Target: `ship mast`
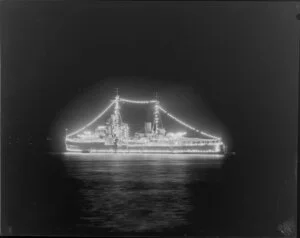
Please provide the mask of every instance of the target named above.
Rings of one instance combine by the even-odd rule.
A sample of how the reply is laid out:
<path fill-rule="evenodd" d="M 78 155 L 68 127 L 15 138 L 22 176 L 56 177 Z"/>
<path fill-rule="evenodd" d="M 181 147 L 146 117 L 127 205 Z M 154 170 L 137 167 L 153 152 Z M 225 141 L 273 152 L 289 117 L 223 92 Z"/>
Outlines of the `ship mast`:
<path fill-rule="evenodd" d="M 157 92 L 156 93 L 155 97 L 154 112 L 154 133 L 157 134 L 158 132 L 159 115 L 159 104 Z"/>
<path fill-rule="evenodd" d="M 119 121 L 120 115 L 120 106 L 119 101 L 120 103 L 120 98 L 118 92 L 118 88 L 116 88 L 115 106 L 114 111 L 114 124 L 113 122 L 114 128 L 114 135 L 115 133 L 116 137 L 119 137 L 120 123 L 120 119 Z"/>

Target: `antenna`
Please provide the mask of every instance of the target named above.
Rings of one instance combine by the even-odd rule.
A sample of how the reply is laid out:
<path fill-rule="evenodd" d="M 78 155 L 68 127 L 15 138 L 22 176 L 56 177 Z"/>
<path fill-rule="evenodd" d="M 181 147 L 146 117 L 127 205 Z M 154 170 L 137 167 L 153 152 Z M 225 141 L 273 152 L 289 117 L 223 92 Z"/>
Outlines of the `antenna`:
<path fill-rule="evenodd" d="M 117 88 L 115 88 L 116 96 L 119 96 L 119 89 Z"/>
<path fill-rule="evenodd" d="M 155 95 L 154 96 L 156 101 L 158 101 L 159 98 L 158 93 L 159 92 L 155 92 Z"/>

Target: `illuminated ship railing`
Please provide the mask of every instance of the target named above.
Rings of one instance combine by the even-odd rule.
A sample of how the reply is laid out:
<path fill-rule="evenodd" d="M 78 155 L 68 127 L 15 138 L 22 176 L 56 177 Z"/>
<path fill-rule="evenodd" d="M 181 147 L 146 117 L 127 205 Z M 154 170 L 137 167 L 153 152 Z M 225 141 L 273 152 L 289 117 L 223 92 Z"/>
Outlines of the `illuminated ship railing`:
<path fill-rule="evenodd" d="M 128 145 L 130 148 L 130 146 L 135 147 L 149 147 L 153 146 L 158 147 L 164 147 L 181 146 L 185 146 L 183 147 L 190 146 L 190 147 L 197 146 L 203 146 L 207 145 L 211 146 L 212 145 L 216 145 L 216 143 L 211 143 L 203 144 L 205 143 L 199 144 L 194 144 L 190 143 L 186 144 L 178 143 L 174 142 L 176 143 L 169 144 L 165 143 L 166 144 L 158 143 L 153 143 L 149 142 L 151 143 L 139 144 L 126 144 L 126 143 L 123 145 Z M 122 144 L 123 143 L 119 144 L 122 145 Z"/>
<path fill-rule="evenodd" d="M 66 141 L 70 142 L 79 143 L 104 143 L 105 141 L 106 140 L 100 139 L 90 139 L 74 138 L 66 138 Z"/>
<path fill-rule="evenodd" d="M 176 149 L 168 151 L 162 150 L 152 149 L 154 150 L 148 149 L 135 150 L 129 149 L 131 150 L 122 149 L 118 149 L 118 153 L 159 153 L 163 154 L 168 153 L 175 153 L 173 154 L 180 153 L 203 153 L 212 154 L 216 153 L 216 150 L 202 150 L 194 149 L 184 150 L 180 150 Z M 93 153 L 112 153 L 116 151 L 113 149 L 93 149 L 89 151 Z M 83 150 L 79 149 L 69 149 L 67 146 L 67 150 L 73 152 L 83 152 Z"/>
<path fill-rule="evenodd" d="M 153 146 L 160 147 L 181 146 L 204 146 L 209 145 L 209 146 L 213 145 L 222 144 L 221 142 L 217 141 L 184 141 L 172 140 L 162 142 L 158 141 L 129 141 L 131 142 L 124 140 L 125 141 L 120 140 L 119 145 L 123 145 L 135 147 L 149 147 Z M 84 144 L 93 143 L 104 143 L 107 142 L 103 139 L 84 139 L 84 140 L 80 138 L 67 138 L 66 141 L 76 143 L 86 143 Z"/>

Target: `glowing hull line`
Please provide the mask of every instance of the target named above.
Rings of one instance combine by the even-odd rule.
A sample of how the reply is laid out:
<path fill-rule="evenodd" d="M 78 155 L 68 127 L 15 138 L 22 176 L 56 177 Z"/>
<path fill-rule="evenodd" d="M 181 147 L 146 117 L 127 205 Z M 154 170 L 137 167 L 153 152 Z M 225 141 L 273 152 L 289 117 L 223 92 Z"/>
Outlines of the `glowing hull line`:
<path fill-rule="evenodd" d="M 119 153 L 106 152 L 102 152 L 88 153 L 84 153 L 80 150 L 81 151 L 72 151 L 64 152 L 63 154 L 67 155 L 84 156 L 85 160 L 88 157 L 93 157 L 96 155 L 100 156 L 104 155 L 108 155 L 115 154 L 116 156 L 125 154 L 129 155 L 130 154 L 140 155 L 142 153 L 133 153 L 135 152 L 129 153 L 123 153 L 117 154 Z M 190 154 L 185 154 L 185 156 L 191 156 L 193 159 L 196 155 L 197 158 L 210 158 L 215 159 L 220 158 L 224 158 L 224 155 L 222 154 L 200 154 L 188 153 Z M 153 155 L 157 156 L 158 155 L 168 155 L 173 156 L 170 158 L 175 158 L 176 154 L 175 154 L 171 153 L 167 154 L 168 153 L 155 153 L 151 155 Z M 189 159 L 180 157 L 180 159 L 184 160 L 185 159 Z M 109 158 L 109 160 L 113 159 L 114 158 Z M 177 154 L 177 155 L 181 155 L 179 154 Z M 148 156 L 147 158 L 149 158 Z"/>
<path fill-rule="evenodd" d="M 127 142 L 125 142 L 121 144 L 130 146 L 131 144 L 129 143 L 134 143 L 134 145 L 139 145 L 150 144 L 159 146 L 162 145 L 173 145 L 169 143 L 173 142 L 169 140 L 161 140 L 159 141 L 152 141 L 140 142 L 132 141 L 125 143 Z M 192 144 L 197 145 L 202 144 L 200 145 L 211 144 L 215 144 L 220 142 L 219 140 L 213 139 L 200 139 L 197 141 L 193 141 L 193 143 L 190 142 L 190 143 L 187 142 L 183 143 L 181 141 L 177 141 L 177 144 L 188 145 L 188 144 L 194 145 Z M 105 143 L 105 140 L 101 139 L 85 139 L 85 141 L 82 141 L 82 139 L 76 139 L 66 138 L 66 141 L 70 142 L 79 143 L 85 142 L 88 143 Z M 174 145 L 176 145 L 175 143 Z M 157 144 L 158 143 L 160 144 Z M 167 144 L 164 144 L 165 143 Z"/>
<path fill-rule="evenodd" d="M 115 103 L 115 101 L 114 101 L 103 111 L 94 119 L 85 126 L 82 128 L 81 128 L 74 132 L 69 134 L 66 136 L 67 138 L 76 134 L 82 131 L 92 124 L 96 121 L 108 111 Z"/>
<path fill-rule="evenodd" d="M 167 115 L 182 125 L 192 130 L 202 134 L 203 135 L 210 137 L 214 139 L 220 140 L 221 138 L 213 136 L 207 133 L 200 131 L 197 129 L 185 123 L 168 112 L 160 106 L 159 105 L 159 109 Z"/>
<path fill-rule="evenodd" d="M 148 153 L 167 154 L 174 154 L 183 153 L 181 154 L 190 153 L 201 153 L 201 155 L 206 155 L 203 153 L 206 153 L 211 155 L 215 155 L 216 151 L 212 150 L 123 150 L 119 149 L 115 151 L 114 149 L 107 150 L 103 149 L 104 150 L 92 150 L 88 151 L 92 154 L 97 153 Z M 67 148 L 67 151 L 72 152 L 84 152 L 84 150 L 76 149 L 71 149 Z"/>
<path fill-rule="evenodd" d="M 181 143 L 175 144 L 170 144 L 158 143 L 160 144 L 155 143 L 151 144 L 152 143 L 142 144 L 120 144 L 120 146 L 133 147 L 154 147 L 152 146 L 159 147 L 164 147 L 181 146 L 189 147 L 196 146 L 214 145 L 218 145 L 217 143 L 213 142 L 209 142 L 207 143 L 199 143 L 191 144 L 193 143 L 185 144 L 179 144 Z M 105 144 L 105 142 L 101 141 L 89 141 L 87 140 L 83 141 L 79 141 L 72 139 L 67 138 L 66 141 L 69 142 L 77 143 L 79 144 L 84 143 L 88 144 L 89 143 L 101 143 Z"/>

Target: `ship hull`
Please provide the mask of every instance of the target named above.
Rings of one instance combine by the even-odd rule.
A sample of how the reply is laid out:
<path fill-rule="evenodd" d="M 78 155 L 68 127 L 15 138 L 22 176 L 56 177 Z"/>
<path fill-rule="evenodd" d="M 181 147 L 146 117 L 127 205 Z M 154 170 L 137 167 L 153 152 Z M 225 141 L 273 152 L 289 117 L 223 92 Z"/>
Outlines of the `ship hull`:
<path fill-rule="evenodd" d="M 95 143 L 97 142 L 89 143 L 82 143 L 66 142 L 66 147 L 67 151 L 73 152 L 90 153 L 131 153 L 154 154 L 224 154 L 222 150 L 218 151 L 215 149 L 215 145 L 200 145 L 184 146 L 168 145 L 170 146 L 152 145 L 153 146 L 145 145 L 106 145 L 103 143 Z"/>

